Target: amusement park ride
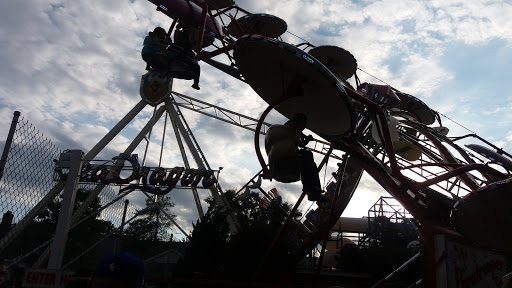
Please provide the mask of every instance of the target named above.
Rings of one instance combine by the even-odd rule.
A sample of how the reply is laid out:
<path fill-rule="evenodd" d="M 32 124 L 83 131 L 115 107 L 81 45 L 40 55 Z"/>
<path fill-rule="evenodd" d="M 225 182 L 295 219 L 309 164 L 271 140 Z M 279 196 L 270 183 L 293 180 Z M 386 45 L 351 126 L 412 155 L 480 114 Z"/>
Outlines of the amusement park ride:
<path fill-rule="evenodd" d="M 200 168 L 210 169 L 182 116 L 179 107 L 194 110 L 194 106 L 209 106 L 226 113 L 232 112 L 172 91 L 172 79 L 191 79 L 198 61 L 204 62 L 248 84 L 269 105 L 258 120 L 240 114 L 236 115 L 256 124 L 255 129 L 232 122 L 232 124 L 255 131 L 254 138 L 255 151 L 262 169 L 257 178 L 287 183 L 300 180 L 300 172 L 295 164 L 298 160 L 294 153 L 276 153 L 272 166 L 267 165 L 260 149 L 260 134 L 264 134 L 275 148 L 290 141 L 276 129 L 274 134 L 265 132 L 271 125 L 263 121 L 273 109 L 290 119 L 299 112 L 308 116 L 307 128 L 318 136 L 317 142 L 327 146 L 319 152 L 325 155 L 318 169 L 322 169 L 329 157 L 339 161 L 334 183 L 325 195 L 330 199 L 330 203 L 318 203 L 318 208 L 311 214 L 307 223 L 294 223 L 291 218 L 306 194 L 301 195 L 273 243 L 286 236 L 295 243 L 294 257 L 299 261 L 321 242 L 325 246 L 329 233 L 349 203 L 364 171 L 372 177 L 410 213 L 419 224 L 421 252 L 425 265 L 436 265 L 433 250 L 433 237 L 439 234 L 490 249 L 512 252 L 512 230 L 512 216 L 508 211 L 512 198 L 512 155 L 474 134 L 451 138 L 439 115 L 418 98 L 389 86 L 360 82 L 356 74 L 358 62 L 350 52 L 335 46 L 315 46 L 308 42 L 295 45 L 283 42 L 281 36 L 288 29 L 285 21 L 273 15 L 251 13 L 239 7 L 231 0 L 149 0 L 161 12 L 173 19 L 164 39 L 150 47 L 153 58 L 148 63 L 149 72 L 142 77 L 141 92 L 143 100 L 122 122 L 128 123 L 147 103 L 155 107 L 154 123 L 164 111 L 168 112 L 184 138 Z M 173 40 L 172 36 L 178 28 L 189 40 L 187 48 Z M 83 158 L 89 161 L 104 147 L 105 143 L 100 143 Z M 436 277 L 430 269 L 424 269 L 424 283 L 434 283 Z M 210 189 L 222 206 L 222 191 L 211 185 Z M 473 139 L 481 144 L 459 145 L 461 139 Z M 256 175 L 247 185 L 256 188 Z M 140 135 L 144 136 L 151 127 L 149 122 Z M 354 87 L 346 80 L 353 77 L 355 81 Z M 236 229 L 236 219 L 232 219 L 232 228 Z M 115 134 L 123 125 L 110 131 Z M 257 280 L 260 269 L 253 276 Z M 265 265 L 266 256 L 259 267 Z"/>
<path fill-rule="evenodd" d="M 512 218 L 507 211 L 512 198 L 511 189 L 512 156 L 476 135 L 472 134 L 459 137 L 449 137 L 447 128 L 442 126 L 440 116 L 419 99 L 387 85 L 360 83 L 356 74 L 358 62 L 350 52 L 336 46 L 315 46 L 309 43 L 294 45 L 283 42 L 280 37 L 288 29 L 284 20 L 271 15 L 250 13 L 235 5 L 234 1 L 175 1 L 149 0 L 163 13 L 175 20 L 168 31 L 170 36 L 177 20 L 187 24 L 197 58 L 250 85 L 269 106 L 262 114 L 256 126 L 254 143 L 257 156 L 262 168 L 260 176 L 264 179 L 286 182 L 298 181 L 301 176 L 296 164 L 298 156 L 285 152 L 275 153 L 272 166 L 267 165 L 261 152 L 259 136 L 266 116 L 273 109 L 290 119 L 298 113 L 306 114 L 308 119 L 307 128 L 330 145 L 319 168 L 323 166 L 333 150 L 343 151 L 333 188 L 326 195 L 332 200 L 327 204 L 320 204 L 314 213 L 316 221 L 306 226 L 299 223 L 293 235 L 283 233 L 291 217 L 286 220 L 275 240 L 285 235 L 296 240 L 295 255 L 298 261 L 322 240 L 324 245 L 330 230 L 349 202 L 364 171 L 374 178 L 382 187 L 401 203 L 420 225 L 423 254 L 429 254 L 432 237 L 436 234 L 442 234 L 472 242 L 487 248 L 512 252 L 512 232 L 502 228 L 512 224 Z M 288 147 L 290 139 L 279 128 L 273 133 L 269 130 L 266 136 L 272 148 Z M 472 144 L 462 147 L 455 142 L 465 138 L 471 138 L 483 142 L 486 146 Z M 212 59 L 222 53 L 230 62 L 226 64 Z M 304 197 L 303 193 L 292 210 L 292 215 Z M 355 77 L 355 88 L 346 80 Z"/>

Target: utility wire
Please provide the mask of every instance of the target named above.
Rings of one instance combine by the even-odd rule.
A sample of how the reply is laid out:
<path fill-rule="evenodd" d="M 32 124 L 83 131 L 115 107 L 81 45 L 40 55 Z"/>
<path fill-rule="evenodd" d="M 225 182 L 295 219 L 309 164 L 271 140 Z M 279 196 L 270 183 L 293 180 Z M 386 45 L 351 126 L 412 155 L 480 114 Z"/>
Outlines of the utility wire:
<path fill-rule="evenodd" d="M 434 111 L 437 113 L 442 116 L 451 121 L 457 125 L 461 127 L 474 134 L 478 134 L 477 133 L 468 128 L 452 119 L 445 115 L 437 111 Z M 392 86 L 391 85 L 379 78 L 365 71 L 360 68 L 356 68 L 359 70 L 380 81 L 390 86 Z"/>
<path fill-rule="evenodd" d="M 460 124 L 454 120 L 445 115 L 441 113 L 436 111 L 438 114 L 446 118 L 456 124 L 465 129 L 469 131 L 473 134 L 477 134 L 477 133 L 464 126 L 461 124 Z"/>
<path fill-rule="evenodd" d="M 434 111 L 437 113 L 442 116 L 451 121 L 457 125 L 461 127 L 474 134 L 476 134 L 476 132 L 475 132 L 461 124 L 452 119 L 445 115 L 437 111 Z M 391 86 L 390 84 L 383 80 L 373 75 L 358 67 L 357 69 L 378 80 L 379 81 L 388 85 Z M 310 43 L 309 41 L 289 31 L 285 31 L 288 33 L 308 43 Z"/>
<path fill-rule="evenodd" d="M 303 41 L 308 42 L 306 43 L 310 43 L 309 41 L 293 33 L 289 31 L 286 31 L 286 33 L 288 33 L 302 40 Z"/>
<path fill-rule="evenodd" d="M 365 71 L 358 67 L 357 69 L 363 72 L 376 79 L 390 86 L 391 86 L 390 84 L 379 78 Z"/>

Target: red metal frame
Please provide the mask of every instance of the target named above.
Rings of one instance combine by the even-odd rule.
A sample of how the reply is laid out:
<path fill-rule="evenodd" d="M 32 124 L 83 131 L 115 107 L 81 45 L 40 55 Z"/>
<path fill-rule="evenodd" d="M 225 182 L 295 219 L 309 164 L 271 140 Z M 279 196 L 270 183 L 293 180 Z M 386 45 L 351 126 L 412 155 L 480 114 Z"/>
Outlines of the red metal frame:
<path fill-rule="evenodd" d="M 505 155 L 512 159 L 512 155 L 508 153 L 501 148 L 499 148 L 490 142 L 479 136 L 475 134 L 468 134 L 466 135 L 454 138 L 452 138 L 452 141 L 457 141 L 465 138 L 472 137 L 476 138 L 480 140 L 490 146 L 497 150 L 497 153 L 500 155 L 504 154 Z"/>
<path fill-rule="evenodd" d="M 265 118 L 272 109 L 279 104 L 283 102 L 292 96 L 286 90 L 282 97 L 267 107 L 267 108 L 262 114 L 259 120 L 255 130 L 255 145 L 256 153 L 262 169 L 263 178 L 265 178 L 265 172 L 270 178 L 270 173 L 261 154 L 259 143 L 259 132 L 261 128 L 263 122 Z M 307 192 L 303 191 L 281 227 L 273 241 L 259 265 L 257 269 L 253 275 L 252 280 L 256 280 L 272 251 L 284 232 L 293 216 L 300 205 Z M 317 173 L 320 171 L 327 161 L 333 149 L 332 146 L 327 154 L 324 157 L 318 166 Z"/>
<path fill-rule="evenodd" d="M 206 23 L 206 17 L 208 13 L 208 6 L 206 2 L 201 3 L 202 8 L 201 21 L 198 32 L 196 41 L 196 45 L 195 50 L 197 53 L 201 51 L 202 50 L 202 46 L 204 34 Z M 216 25 L 215 26 L 217 29 Z"/>
<path fill-rule="evenodd" d="M 342 163 L 343 169 L 339 168 L 337 173 L 339 181 L 337 181 L 336 191 L 332 200 L 330 210 L 328 223 L 329 223 L 328 227 L 332 227 L 334 225 L 333 221 L 333 217 L 335 209 L 335 206 L 338 200 L 338 197 L 341 192 L 342 181 L 346 166 L 347 162 L 347 156 L 345 156 Z M 328 239 L 330 235 L 330 229 L 326 229 L 324 237 L 322 243 L 322 247 L 318 261 L 317 266 L 316 273 L 319 274 L 323 261 Z"/>
<path fill-rule="evenodd" d="M 259 131 L 260 131 L 265 118 L 268 114 L 274 107 L 288 99 L 287 97 L 282 97 L 267 107 L 267 108 L 262 114 L 256 126 L 255 131 L 254 143 L 255 145 L 255 151 L 259 162 L 262 168 L 262 172 L 263 178 L 268 179 L 270 178 L 270 172 L 261 153 L 259 139 Z"/>
<path fill-rule="evenodd" d="M 459 234 L 442 226 L 442 223 L 430 223 L 425 218 L 425 211 L 419 211 L 416 206 L 420 200 L 426 203 L 424 198 L 420 193 L 421 189 L 438 184 L 444 181 L 449 183 L 449 179 L 456 177 L 451 185 L 456 186 L 459 179 L 470 191 L 477 189 L 481 185 L 467 172 L 474 171 L 482 172 L 503 179 L 506 175 L 486 165 L 469 161 L 462 163 L 456 159 L 437 137 L 433 135 L 420 124 L 411 123 L 414 129 L 424 136 L 430 142 L 420 146 L 423 154 L 430 158 L 434 163 L 429 162 L 404 166 L 405 160 L 401 160 L 401 165 L 395 155 L 385 112 L 379 105 L 348 87 L 344 87 L 347 96 L 363 105 L 367 110 L 367 114 L 359 118 L 359 122 L 354 132 L 345 137 L 338 137 L 322 136 L 332 144 L 329 152 L 319 165 L 319 170 L 324 165 L 329 154 L 335 149 L 344 150 L 385 189 L 392 195 L 422 224 L 420 230 L 422 250 L 421 254 L 424 258 L 425 276 L 423 283 L 428 287 L 435 287 L 435 273 L 428 272 L 435 266 L 437 260 L 433 258 L 433 234 L 442 233 L 461 238 Z M 204 36 L 207 16 L 214 17 L 221 15 L 232 9 L 236 9 L 236 13 L 241 11 L 247 14 L 252 14 L 235 5 L 221 10 L 214 14 L 209 10 L 206 2 L 201 2 L 202 9 L 201 20 L 195 50 L 201 58 L 210 58 L 225 53 L 232 59 L 228 53 L 235 45 L 220 39 L 223 46 L 213 51 L 202 51 L 202 41 Z M 372 118 L 374 123 L 380 123 L 379 136 L 382 142 L 382 160 L 378 159 L 357 141 L 365 132 Z M 269 105 L 260 118 L 256 126 L 256 131 L 254 139 L 257 158 L 262 168 L 261 172 L 264 178 L 270 178 L 270 173 L 260 151 L 259 136 L 263 121 L 271 110 L 294 95 L 287 95 L 286 90 L 282 97 Z M 446 173 L 430 178 L 423 176 L 426 180 L 421 183 L 405 176 L 402 172 L 416 168 L 423 170 L 424 167 L 438 167 L 446 169 Z M 253 276 L 253 280 L 257 278 L 269 255 L 306 194 L 303 192 L 285 221 L 262 261 Z M 448 143 L 469 137 L 477 138 L 497 150 L 498 154 L 504 154 L 512 159 L 512 155 L 499 148 L 475 134 L 470 134 L 454 138 L 441 138 Z M 231 15 L 227 15 L 232 22 L 237 20 Z M 467 161 L 469 157 L 464 153 L 460 153 Z M 334 198 L 340 193 L 338 185 Z M 221 35 L 219 28 L 215 26 L 217 34 Z M 440 116 L 436 115 L 437 120 L 441 125 Z M 325 247 L 323 248 L 320 257 L 321 261 Z M 417 140 L 411 139 L 412 144 Z M 324 246 L 327 238 L 324 238 Z M 331 208 L 331 218 L 333 209 Z"/>

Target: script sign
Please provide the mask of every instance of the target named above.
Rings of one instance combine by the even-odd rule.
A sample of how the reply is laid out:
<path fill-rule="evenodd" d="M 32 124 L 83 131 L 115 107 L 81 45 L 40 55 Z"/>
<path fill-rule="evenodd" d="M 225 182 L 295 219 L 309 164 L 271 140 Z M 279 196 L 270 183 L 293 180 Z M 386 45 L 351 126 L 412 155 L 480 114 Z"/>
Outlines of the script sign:
<path fill-rule="evenodd" d="M 109 165 L 104 164 L 98 165 L 93 165 L 89 163 L 83 166 L 80 175 L 80 182 L 85 183 L 92 183 L 113 184 L 122 185 L 129 184 L 125 189 L 140 190 L 159 195 L 164 195 L 171 191 L 178 183 L 182 186 L 198 187 L 199 182 L 205 188 L 209 188 L 218 181 L 214 175 L 214 170 L 198 169 L 179 167 L 169 168 L 140 166 L 137 154 L 129 155 L 122 152 L 119 156 L 112 158 L 116 163 Z M 58 165 L 55 169 L 58 179 L 63 181 L 67 179 L 67 173 Z M 129 163 L 131 167 L 125 166 L 125 162 Z"/>

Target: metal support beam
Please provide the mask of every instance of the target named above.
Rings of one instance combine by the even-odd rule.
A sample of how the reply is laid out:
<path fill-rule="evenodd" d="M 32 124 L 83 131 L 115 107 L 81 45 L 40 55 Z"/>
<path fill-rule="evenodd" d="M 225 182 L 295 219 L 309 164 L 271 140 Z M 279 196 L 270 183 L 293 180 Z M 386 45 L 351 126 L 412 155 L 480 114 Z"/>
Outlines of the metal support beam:
<path fill-rule="evenodd" d="M 78 182 L 79 178 L 79 174 L 81 170 L 83 153 L 81 150 L 71 150 L 60 154 L 59 164 L 64 161 L 69 164 L 69 173 L 68 173 L 64 190 L 64 195 L 59 214 L 55 235 L 54 239 L 51 246 L 51 252 L 47 268 L 50 269 L 60 269 L 61 267 L 71 222 L 71 217 L 73 210 Z"/>
<path fill-rule="evenodd" d="M 114 137 L 118 135 L 131 120 L 140 113 L 140 111 L 148 104 L 144 100 L 140 99 L 142 100 L 118 122 L 83 158 L 86 162 L 91 160 L 110 143 Z"/>
<path fill-rule="evenodd" d="M 255 132 L 258 121 L 258 119 L 252 118 L 236 112 L 188 96 L 173 91 L 173 102 L 177 107 L 184 108 L 227 123 Z M 317 139 L 315 139 L 309 143 L 313 143 L 313 148 L 308 149 L 312 151 L 323 155 L 327 154 L 325 146 L 329 147 L 331 143 Z M 261 131 L 258 132 L 264 136 L 269 128 L 272 124 L 265 122 L 263 122 Z M 343 159 L 332 152 L 331 157 L 341 161 Z M 321 149 L 317 149 L 317 146 L 321 146 Z"/>
<path fill-rule="evenodd" d="M 144 127 L 125 150 L 124 153 L 131 154 L 144 138 L 161 116 L 165 110 L 165 106 L 161 106 L 147 123 Z M 73 224 L 77 222 L 80 217 L 84 214 L 86 210 L 89 206 L 96 198 L 105 186 L 105 184 L 98 184 L 91 192 L 88 196 L 82 203 L 82 204 L 74 214 L 73 212 L 72 221 Z M 49 248 L 47 248 L 40 256 L 38 260 L 33 264 L 34 268 L 40 267 L 49 254 Z M 58 183 L 62 185 L 60 189 L 65 185 L 61 182 Z M 60 190 L 53 197 L 50 201 L 53 200 Z M 120 126 L 119 122 L 115 127 Z M 116 161 L 116 165 L 120 164 Z M 132 110 L 129 114 L 130 114 L 134 111 Z M 126 119 L 126 115 L 125 117 L 122 119 Z M 95 153 L 99 153 L 99 151 Z M 85 161 L 85 155 L 84 158 Z"/>
<path fill-rule="evenodd" d="M 139 133 L 132 141 L 129 146 L 125 149 L 124 154 L 131 154 L 144 138 L 147 133 L 151 130 L 154 125 L 162 115 L 164 111 L 164 107 L 162 105 L 156 112 Z M 85 212 L 88 206 L 94 201 L 101 191 L 105 186 L 104 184 L 98 184 L 98 185 L 82 204 L 82 206 L 73 214 L 73 218 L 72 223 L 75 223 Z M 121 163 L 116 161 L 115 165 L 119 165 Z M 85 155 L 83 160 L 86 160 Z"/>
<path fill-rule="evenodd" d="M 172 125 L 178 145 L 184 162 L 185 168 L 190 169 L 190 165 L 188 161 L 182 140 L 180 134 L 177 122 L 181 120 L 180 119 L 176 119 L 170 114 L 169 114 Z M 204 213 L 196 187 L 191 187 L 193 196 L 195 201 L 196 207 L 198 211 L 200 218 L 204 217 Z"/>
<path fill-rule="evenodd" d="M 192 140 L 193 135 L 191 131 L 186 129 L 184 124 L 172 102 L 172 98 L 168 98 L 165 104 L 168 112 L 173 120 L 180 120 L 175 122 L 180 132 L 183 139 L 187 145 L 195 161 L 199 168 L 204 169 L 210 168 L 206 161 L 204 156 L 200 150 L 199 146 L 193 145 L 195 144 Z M 231 210 L 229 204 L 223 196 L 219 192 L 219 191 L 215 185 L 213 185 L 209 188 L 212 195 L 217 204 L 221 207 L 226 207 L 226 209 Z M 228 218 L 228 222 L 230 226 L 230 231 L 234 233 L 238 231 L 236 218 L 231 214 Z"/>

